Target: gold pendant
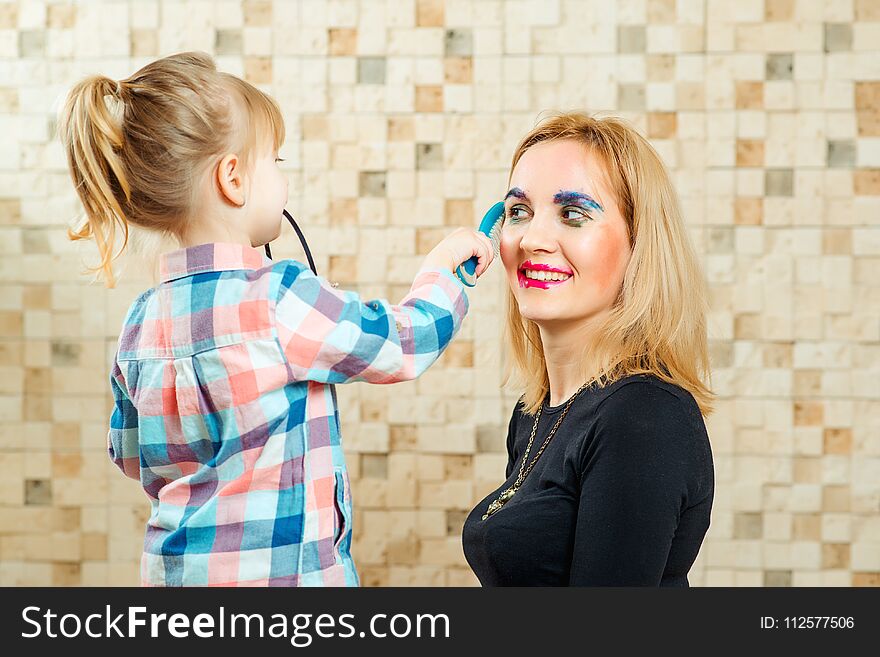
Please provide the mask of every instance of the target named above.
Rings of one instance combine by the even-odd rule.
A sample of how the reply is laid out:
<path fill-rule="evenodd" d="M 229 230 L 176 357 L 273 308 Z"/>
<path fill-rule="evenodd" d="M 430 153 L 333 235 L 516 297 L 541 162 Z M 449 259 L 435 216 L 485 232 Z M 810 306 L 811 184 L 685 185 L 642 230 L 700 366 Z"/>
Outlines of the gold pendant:
<path fill-rule="evenodd" d="M 518 489 L 514 486 L 503 491 L 498 498 L 489 505 L 486 513 L 482 516 L 482 520 L 485 520 L 503 507 L 505 503 L 511 499 L 515 494 Z"/>

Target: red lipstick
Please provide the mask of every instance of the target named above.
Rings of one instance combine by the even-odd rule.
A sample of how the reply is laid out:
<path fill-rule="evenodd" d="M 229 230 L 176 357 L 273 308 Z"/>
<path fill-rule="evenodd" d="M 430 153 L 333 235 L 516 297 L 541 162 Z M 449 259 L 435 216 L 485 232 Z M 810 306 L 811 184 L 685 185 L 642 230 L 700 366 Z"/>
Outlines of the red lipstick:
<path fill-rule="evenodd" d="M 520 270 L 527 269 L 538 271 L 543 271 L 561 273 L 569 275 L 574 274 L 569 270 L 560 269 L 541 263 L 533 263 L 527 260 L 520 266 Z"/>
<path fill-rule="evenodd" d="M 529 288 L 533 287 L 545 290 L 564 283 L 569 279 L 555 281 L 547 280 L 538 280 L 529 278 L 525 276 L 525 270 L 552 272 L 564 274 L 570 277 L 574 274 L 569 270 L 560 269 L 552 266 L 541 263 L 533 263 L 530 261 L 525 261 L 517 271 L 519 287 L 524 288 Z"/>

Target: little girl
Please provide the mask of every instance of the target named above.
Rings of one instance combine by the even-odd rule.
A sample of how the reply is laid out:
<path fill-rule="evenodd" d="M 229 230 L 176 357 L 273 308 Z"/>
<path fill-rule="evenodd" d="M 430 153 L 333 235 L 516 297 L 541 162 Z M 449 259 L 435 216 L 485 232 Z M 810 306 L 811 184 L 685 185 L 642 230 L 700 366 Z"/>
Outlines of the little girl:
<path fill-rule="evenodd" d="M 115 286 L 112 265 L 117 227 L 128 243 L 128 223 L 177 239 L 181 249 L 160 256 L 161 283 L 135 299 L 125 318 L 110 381 L 115 401 L 108 438 L 109 456 L 126 475 L 140 480 L 151 503 L 141 566 L 142 585 L 355 586 L 360 582 L 350 554 L 352 527 L 351 494 L 341 443 L 336 399 L 331 384 L 359 381 L 383 384 L 415 379 L 438 358 L 460 327 L 469 302 L 452 270 L 473 255 L 479 258 L 478 275 L 492 262 L 492 244 L 475 230 L 460 229 L 439 243 L 427 256 L 406 297 L 397 306 L 380 299 L 364 303 L 356 294 L 337 290 L 297 260 L 271 261 L 260 247 L 279 236 L 288 191 L 286 178 L 276 164 L 285 129 L 276 101 L 243 80 L 218 71 L 210 57 L 200 53 L 184 53 L 157 60 L 123 81 L 94 75 L 73 87 L 58 123 L 72 177 L 86 213 L 86 222 L 69 237 L 96 240 L 107 287 Z"/>

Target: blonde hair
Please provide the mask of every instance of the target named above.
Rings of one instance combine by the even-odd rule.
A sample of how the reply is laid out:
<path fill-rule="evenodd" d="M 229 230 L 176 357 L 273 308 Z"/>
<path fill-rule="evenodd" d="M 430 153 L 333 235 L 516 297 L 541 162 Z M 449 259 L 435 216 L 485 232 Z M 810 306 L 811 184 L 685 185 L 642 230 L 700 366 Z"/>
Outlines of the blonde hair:
<path fill-rule="evenodd" d="M 565 113 L 550 117 L 527 134 L 516 148 L 511 165 L 510 176 L 525 151 L 538 143 L 570 139 L 581 143 L 604 163 L 608 183 L 627 226 L 632 251 L 619 295 L 597 332 L 596 343 L 586 346 L 580 362 L 598 367 L 593 379 L 599 387 L 632 374 L 650 374 L 690 391 L 704 416 L 711 414 L 713 394 L 706 383 L 710 377 L 707 341 L 707 292 L 701 269 L 685 229 L 676 192 L 661 159 L 648 141 L 622 119 L 611 117 L 595 117 L 580 113 Z M 504 382 L 523 392 L 521 402 L 526 413 L 535 414 L 549 390 L 549 381 L 538 324 L 521 316 L 513 291 L 508 287 L 505 338 L 508 355 Z"/>
<path fill-rule="evenodd" d="M 284 122 L 278 105 L 271 97 L 236 76 L 218 71 L 212 58 L 203 52 L 185 52 L 154 61 L 124 80 L 116 81 L 102 75 L 92 75 L 73 86 L 59 115 L 59 136 L 66 150 L 70 173 L 86 214 L 79 228 L 67 230 L 71 241 L 95 238 L 100 256 L 100 264 L 87 272 L 102 272 L 107 288 L 116 287 L 112 264 L 129 243 L 129 224 L 167 236 L 181 237 L 187 221 L 196 211 L 200 180 L 211 161 L 227 152 L 236 152 L 247 166 L 253 151 L 272 137 L 276 150 L 284 140 Z M 125 239 L 117 255 L 112 255 L 119 227 Z"/>

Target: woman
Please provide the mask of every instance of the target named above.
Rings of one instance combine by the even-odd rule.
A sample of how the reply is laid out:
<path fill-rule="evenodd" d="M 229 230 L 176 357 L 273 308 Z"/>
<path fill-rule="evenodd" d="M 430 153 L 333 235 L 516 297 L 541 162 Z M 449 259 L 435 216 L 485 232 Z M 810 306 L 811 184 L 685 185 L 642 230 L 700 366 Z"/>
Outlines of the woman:
<path fill-rule="evenodd" d="M 712 394 L 704 382 L 708 372 L 704 281 L 682 221 L 677 197 L 664 166 L 650 144 L 622 120 L 567 113 L 544 122 L 525 137 L 514 154 L 501 241 L 501 254 L 509 285 L 506 337 L 511 357 L 508 376 L 524 392 L 508 424 L 506 482 L 477 505 L 465 520 L 463 542 L 466 558 L 483 585 L 526 585 L 689 586 L 687 577 L 709 525 L 714 492 L 714 465 L 703 416 L 709 414 Z"/>

